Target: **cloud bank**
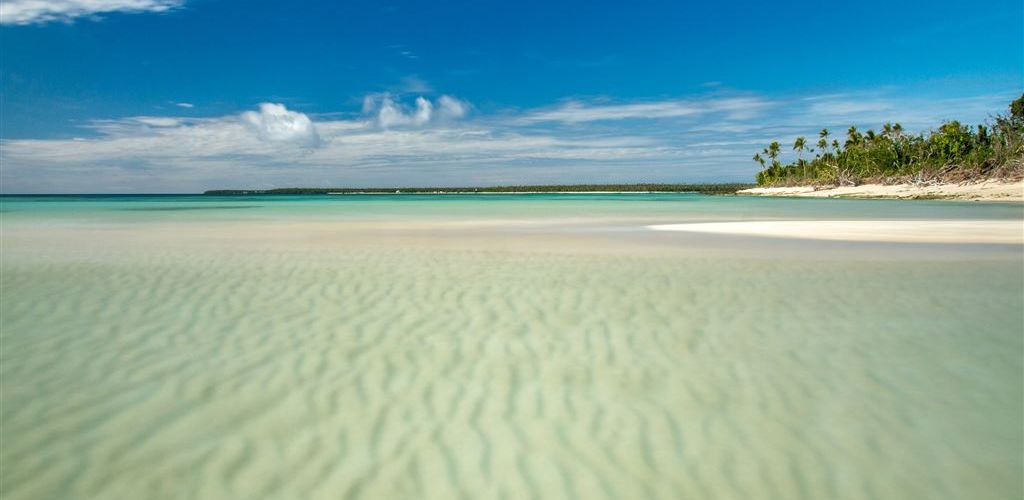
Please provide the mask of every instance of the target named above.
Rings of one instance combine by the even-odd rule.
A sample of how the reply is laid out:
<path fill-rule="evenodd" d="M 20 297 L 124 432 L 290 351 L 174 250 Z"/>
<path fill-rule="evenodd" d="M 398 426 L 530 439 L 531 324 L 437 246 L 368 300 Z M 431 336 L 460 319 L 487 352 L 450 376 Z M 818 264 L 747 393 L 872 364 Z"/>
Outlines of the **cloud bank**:
<path fill-rule="evenodd" d="M 24 25 L 45 23 L 55 21 L 61 21 L 68 22 L 79 17 L 106 14 L 118 12 L 129 13 L 154 12 L 165 12 L 180 7 L 185 0 L 4 0 L 0 5 L 0 24 L 11 25 Z"/>
<path fill-rule="evenodd" d="M 90 122 L 77 139 L 0 139 L 0 184 L 4 192 L 193 192 L 218 188 L 264 188 L 294 186 L 416 186 L 550 183 L 750 181 L 758 168 L 749 157 L 773 139 L 791 143 L 797 135 L 813 136 L 824 126 L 840 134 L 849 124 L 877 128 L 884 120 L 900 121 L 909 132 L 922 131 L 950 118 L 978 124 L 994 113 L 1003 113 L 1014 91 L 996 94 L 942 99 L 914 95 L 871 92 L 781 97 L 718 94 L 701 97 L 627 103 L 575 100 L 536 109 L 471 114 L 472 104 L 452 96 L 406 98 L 383 94 L 367 96 L 362 110 L 318 119 L 276 103 L 262 103 L 254 109 L 231 115 L 201 118 L 180 116 L 138 116 Z"/>

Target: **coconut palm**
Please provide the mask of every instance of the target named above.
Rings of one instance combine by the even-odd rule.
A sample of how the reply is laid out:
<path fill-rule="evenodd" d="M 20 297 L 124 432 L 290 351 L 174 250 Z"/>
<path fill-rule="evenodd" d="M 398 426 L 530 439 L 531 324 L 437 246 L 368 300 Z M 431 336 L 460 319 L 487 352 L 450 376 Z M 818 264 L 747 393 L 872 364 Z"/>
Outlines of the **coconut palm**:
<path fill-rule="evenodd" d="M 802 154 L 806 147 L 806 141 L 805 137 L 801 136 L 796 138 L 792 149 L 798 152 L 798 158 L 802 160 Z"/>
<path fill-rule="evenodd" d="M 773 166 L 776 166 L 778 163 L 778 158 L 780 151 L 781 147 L 779 141 L 772 141 L 766 150 L 767 154 L 772 161 Z"/>
<path fill-rule="evenodd" d="M 819 152 L 824 155 L 828 153 L 827 147 L 828 149 L 828 142 L 826 138 L 823 137 L 818 140 L 816 145 Z"/>
<path fill-rule="evenodd" d="M 765 166 L 765 161 L 763 157 L 758 153 L 753 156 L 753 161 L 760 164 L 762 170 L 764 170 Z"/>
<path fill-rule="evenodd" d="M 840 144 L 838 139 L 833 139 L 831 146 L 834 153 L 833 156 L 833 166 L 836 172 L 836 181 L 837 185 L 840 184 L 840 173 L 839 154 L 841 150 Z"/>
<path fill-rule="evenodd" d="M 823 129 L 824 135 L 820 134 L 817 143 L 817 147 L 820 152 L 821 162 L 828 166 L 829 160 L 828 156 L 828 151 L 827 130 Z M 816 158 L 815 163 L 818 162 Z"/>
<path fill-rule="evenodd" d="M 792 149 L 798 151 L 798 164 L 803 167 L 803 177 L 807 178 L 806 177 L 806 166 L 802 157 L 802 154 L 806 147 L 806 139 L 802 136 L 796 138 Z"/>
<path fill-rule="evenodd" d="M 850 146 L 855 146 L 859 144 L 861 139 L 861 136 L 856 127 L 857 126 L 850 126 L 847 132 L 847 138 L 846 145 L 848 150 Z"/>
<path fill-rule="evenodd" d="M 827 128 L 823 128 L 819 133 L 819 139 L 817 145 L 823 157 L 826 157 L 826 161 L 827 163 L 828 147 L 828 138 L 830 134 L 829 130 Z"/>

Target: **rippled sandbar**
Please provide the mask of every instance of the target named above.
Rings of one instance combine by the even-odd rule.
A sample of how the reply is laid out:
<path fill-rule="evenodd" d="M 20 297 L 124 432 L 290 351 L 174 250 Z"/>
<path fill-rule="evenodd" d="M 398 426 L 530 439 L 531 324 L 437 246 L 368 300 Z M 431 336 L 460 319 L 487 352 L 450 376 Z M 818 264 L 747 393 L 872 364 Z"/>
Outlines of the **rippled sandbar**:
<path fill-rule="evenodd" d="M 550 203 L 539 214 L 513 200 L 453 209 L 449 206 L 325 205 L 310 216 L 304 207 L 267 205 L 245 210 L 62 211 L 59 207 L 16 207 L 4 214 L 0 332 L 1 488 L 5 499 L 68 498 L 559 498 L 1000 499 L 1022 497 L 1024 376 L 1024 262 L 1021 244 L 854 242 L 762 238 L 748 235 L 650 231 L 651 224 L 806 217 L 808 201 L 859 213 L 876 210 L 869 202 L 826 200 L 715 200 L 665 197 L 640 206 L 616 199 L 582 205 Z M 1016 220 L 1016 211 L 980 206 L 939 209 L 933 219 Z M 891 215 L 896 220 L 927 218 L 918 204 Z"/>

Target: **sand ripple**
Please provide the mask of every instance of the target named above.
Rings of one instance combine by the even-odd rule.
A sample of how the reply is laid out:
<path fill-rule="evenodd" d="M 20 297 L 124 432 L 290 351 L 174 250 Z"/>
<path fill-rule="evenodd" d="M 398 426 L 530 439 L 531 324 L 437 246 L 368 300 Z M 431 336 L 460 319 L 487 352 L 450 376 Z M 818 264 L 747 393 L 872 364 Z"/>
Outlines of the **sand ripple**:
<path fill-rule="evenodd" d="M 951 262 L 863 260 L 802 262 L 762 255 L 749 258 L 420 248 L 389 244 L 292 244 L 242 248 L 225 244 L 156 244 L 135 234 L 63 245 L 7 239 L 4 258 L 0 356 L 2 436 L 0 484 L 4 498 L 786 498 L 1012 498 L 1021 496 L 1022 400 L 1021 263 L 1013 258 Z"/>

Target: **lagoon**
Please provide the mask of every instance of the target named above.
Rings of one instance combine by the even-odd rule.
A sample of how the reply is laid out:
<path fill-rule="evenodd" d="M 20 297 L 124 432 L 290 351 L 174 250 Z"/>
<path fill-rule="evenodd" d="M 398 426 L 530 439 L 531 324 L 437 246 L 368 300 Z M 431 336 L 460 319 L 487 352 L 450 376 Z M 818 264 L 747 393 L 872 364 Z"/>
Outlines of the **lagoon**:
<path fill-rule="evenodd" d="M 7 498 L 1020 498 L 1024 465 L 1024 207 L 1018 204 L 750 198 L 685 194 L 535 194 L 527 195 L 219 196 L 2 196 L 0 327 L 0 488 Z M 760 223 L 768 221 L 984 222 L 1001 227 L 1003 239 L 984 242 L 845 240 L 649 229 L 666 224 Z"/>

